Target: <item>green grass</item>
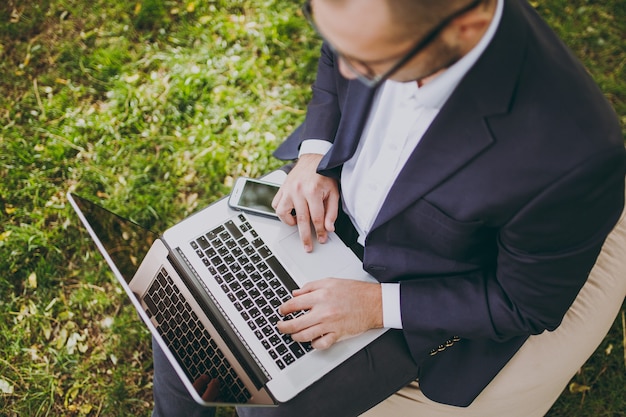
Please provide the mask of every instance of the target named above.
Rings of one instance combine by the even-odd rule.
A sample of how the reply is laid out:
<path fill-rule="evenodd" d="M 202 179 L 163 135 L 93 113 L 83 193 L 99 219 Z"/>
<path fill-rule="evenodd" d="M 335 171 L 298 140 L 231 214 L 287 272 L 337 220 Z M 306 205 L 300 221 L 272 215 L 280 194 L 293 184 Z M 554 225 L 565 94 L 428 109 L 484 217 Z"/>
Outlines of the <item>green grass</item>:
<path fill-rule="evenodd" d="M 69 207 L 64 193 L 75 190 L 155 230 L 161 230 L 227 193 L 234 178 L 240 175 L 256 176 L 278 166 L 270 152 L 302 120 L 316 66 L 318 40 L 301 16 L 296 3 L 285 0 L 138 0 L 127 2 L 63 0 L 5 1 L 0 4 L 0 229 L 0 416 L 149 416 L 151 404 L 151 361 L 149 337 Z M 625 51 L 626 7 L 623 0 L 605 2 L 552 0 L 534 4 L 583 60 L 616 109 L 626 127 Z M 550 416 L 626 416 L 623 326 L 618 320 L 602 345 L 574 379 L 578 386 L 591 388 L 583 393 L 565 391 Z M 222 416 L 233 412 L 224 408 Z"/>

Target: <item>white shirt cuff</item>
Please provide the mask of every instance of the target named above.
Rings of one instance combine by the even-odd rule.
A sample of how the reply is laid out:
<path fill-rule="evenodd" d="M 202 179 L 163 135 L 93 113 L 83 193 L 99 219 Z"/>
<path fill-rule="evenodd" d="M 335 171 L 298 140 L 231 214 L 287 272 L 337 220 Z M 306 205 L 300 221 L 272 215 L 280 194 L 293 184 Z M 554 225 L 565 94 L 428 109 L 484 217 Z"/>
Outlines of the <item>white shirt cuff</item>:
<path fill-rule="evenodd" d="M 383 326 L 386 328 L 402 329 L 402 325 L 400 303 L 400 283 L 381 283 L 382 296 Z"/>
<path fill-rule="evenodd" d="M 332 143 L 325 140 L 313 139 L 307 139 L 301 143 L 298 156 L 305 154 L 318 154 L 325 155 L 331 147 Z"/>

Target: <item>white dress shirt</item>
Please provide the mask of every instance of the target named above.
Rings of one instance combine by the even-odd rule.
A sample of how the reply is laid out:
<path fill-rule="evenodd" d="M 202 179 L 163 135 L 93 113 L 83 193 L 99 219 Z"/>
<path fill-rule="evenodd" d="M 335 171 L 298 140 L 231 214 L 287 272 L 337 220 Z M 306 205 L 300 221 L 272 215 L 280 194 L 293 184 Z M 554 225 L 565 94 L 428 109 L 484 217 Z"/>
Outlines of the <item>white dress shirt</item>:
<path fill-rule="evenodd" d="M 390 189 L 404 165 L 441 109 L 462 79 L 485 50 L 493 37 L 501 19 L 504 0 L 498 0 L 495 15 L 487 31 L 477 45 L 459 61 L 419 88 L 417 82 L 402 83 L 388 80 L 377 91 L 370 114 L 355 153 L 343 166 L 341 177 L 342 200 L 344 210 L 350 217 L 359 235 L 358 242 L 365 247 L 365 240 L 385 200 Z M 384 328 L 402 328 L 400 305 L 400 283 L 383 283 L 382 288 Z M 325 154 L 332 145 L 325 140 L 304 140 L 298 154 L 314 153 Z"/>

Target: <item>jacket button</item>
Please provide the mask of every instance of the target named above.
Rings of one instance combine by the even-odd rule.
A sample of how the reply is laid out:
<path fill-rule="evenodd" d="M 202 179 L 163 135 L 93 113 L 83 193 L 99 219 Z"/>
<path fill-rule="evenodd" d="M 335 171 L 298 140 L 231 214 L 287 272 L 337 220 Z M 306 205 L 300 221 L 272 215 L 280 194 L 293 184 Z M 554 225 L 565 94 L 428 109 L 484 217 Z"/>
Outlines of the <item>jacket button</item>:
<path fill-rule="evenodd" d="M 371 264 L 366 266 L 366 270 L 376 272 L 383 272 L 387 270 L 386 266 L 372 265 Z"/>

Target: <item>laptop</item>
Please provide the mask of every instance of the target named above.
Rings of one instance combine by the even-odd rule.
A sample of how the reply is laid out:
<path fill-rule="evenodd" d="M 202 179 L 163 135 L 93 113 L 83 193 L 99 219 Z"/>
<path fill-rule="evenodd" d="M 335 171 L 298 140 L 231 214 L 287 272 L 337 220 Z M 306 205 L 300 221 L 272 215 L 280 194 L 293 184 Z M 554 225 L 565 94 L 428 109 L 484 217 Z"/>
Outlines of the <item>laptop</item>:
<path fill-rule="evenodd" d="M 277 331 L 275 323 L 283 318 L 277 313 L 278 306 L 290 298 L 292 291 L 310 281 L 328 277 L 355 279 L 373 282 L 377 281 L 363 270 L 361 262 L 336 234 L 331 234 L 326 244 L 316 244 L 312 253 L 304 252 L 297 229 L 274 219 L 230 210 L 226 198 L 208 206 L 158 235 L 75 194 L 68 192 L 68 199 L 158 344 L 194 400 L 205 406 L 230 405 L 273 406 L 291 399 L 383 333 L 386 329 L 377 329 L 340 341 L 327 350 L 314 350 L 309 343 L 299 343 Z M 285 173 L 275 172 L 263 179 L 280 184 Z M 218 394 L 207 395 L 207 383 L 218 380 Z"/>

